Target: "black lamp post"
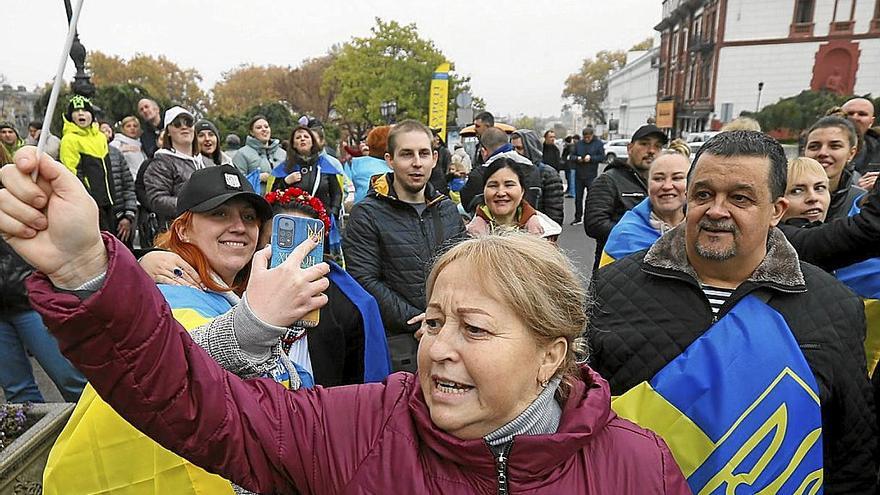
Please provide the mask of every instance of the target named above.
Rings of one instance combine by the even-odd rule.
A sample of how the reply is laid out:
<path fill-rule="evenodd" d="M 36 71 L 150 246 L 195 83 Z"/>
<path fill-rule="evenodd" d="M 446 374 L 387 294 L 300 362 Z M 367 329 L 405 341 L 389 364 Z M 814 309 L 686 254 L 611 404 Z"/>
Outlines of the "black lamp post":
<path fill-rule="evenodd" d="M 395 121 L 397 110 L 397 104 L 395 100 L 391 100 L 389 101 L 385 101 L 380 104 L 380 113 L 389 125 L 395 123 Z"/>
<path fill-rule="evenodd" d="M 756 105 L 755 112 L 756 114 L 760 109 L 760 104 L 762 91 L 764 86 L 764 82 L 763 81 L 758 83 L 758 89 Z"/>
<path fill-rule="evenodd" d="M 85 70 L 85 66 L 86 50 L 78 38 L 78 33 L 76 33 L 74 39 L 70 52 L 70 56 L 74 63 L 76 68 L 76 72 L 73 83 L 71 85 L 71 89 L 73 93 L 87 97 L 92 97 L 95 93 L 95 86 L 90 82 L 90 77 Z M 72 20 L 72 10 L 70 0 L 64 0 L 68 23 Z"/>

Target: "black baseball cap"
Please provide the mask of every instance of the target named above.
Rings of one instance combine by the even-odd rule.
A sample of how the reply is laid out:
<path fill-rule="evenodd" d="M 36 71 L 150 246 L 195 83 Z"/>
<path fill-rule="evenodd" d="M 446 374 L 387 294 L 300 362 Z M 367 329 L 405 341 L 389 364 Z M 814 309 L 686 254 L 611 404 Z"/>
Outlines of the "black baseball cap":
<path fill-rule="evenodd" d="M 244 199 L 252 203 L 263 221 L 267 220 L 272 217 L 271 205 L 261 196 L 255 193 L 252 186 L 245 176 L 235 166 L 225 165 L 211 166 L 195 171 L 181 189 L 177 201 L 177 216 L 187 211 L 202 213 L 213 209 L 234 198 Z"/>
<path fill-rule="evenodd" d="M 666 145 L 668 141 L 668 138 L 664 132 L 659 128 L 654 125 L 648 124 L 649 125 L 644 125 L 637 129 L 631 138 L 631 142 L 634 142 L 640 139 L 650 136 L 655 135 L 660 138 L 662 144 Z"/>

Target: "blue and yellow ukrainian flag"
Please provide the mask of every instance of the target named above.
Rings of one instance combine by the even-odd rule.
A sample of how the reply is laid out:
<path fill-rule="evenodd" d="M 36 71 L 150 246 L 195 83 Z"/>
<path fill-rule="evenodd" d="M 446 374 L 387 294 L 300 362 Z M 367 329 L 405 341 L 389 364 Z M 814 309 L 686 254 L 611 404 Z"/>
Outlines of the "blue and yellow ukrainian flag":
<path fill-rule="evenodd" d="M 619 415 L 663 436 L 695 495 L 757 493 L 822 494 L 823 474 L 821 409 L 817 383 L 784 318 L 757 296 L 748 295 L 650 380 L 640 384 L 613 400 L 612 407 Z"/>
<path fill-rule="evenodd" d="M 660 236 L 659 232 L 650 225 L 651 206 L 650 199 L 646 198 L 634 208 L 626 212 L 612 230 L 602 252 L 599 266 L 602 267 L 631 254 L 651 247 Z"/>
<path fill-rule="evenodd" d="M 863 299 L 867 326 L 866 339 L 864 344 L 867 360 L 868 376 L 872 376 L 877 365 L 880 360 L 880 258 L 873 258 L 835 271 L 837 278 Z M 851 217 L 860 212 L 859 203 L 863 196 L 859 196 L 854 202 L 849 213 Z"/>
<path fill-rule="evenodd" d="M 48 495 L 114 494 L 136 495 L 171 494 L 197 495 L 234 493 L 230 483 L 217 475 L 210 474 L 167 450 L 140 432 L 124 420 L 87 385 L 70 419 L 51 450 L 43 477 L 44 493 Z M 187 330 L 191 330 L 228 311 L 231 307 L 228 301 L 219 294 L 180 286 L 158 285 L 171 307 L 174 316 Z"/>

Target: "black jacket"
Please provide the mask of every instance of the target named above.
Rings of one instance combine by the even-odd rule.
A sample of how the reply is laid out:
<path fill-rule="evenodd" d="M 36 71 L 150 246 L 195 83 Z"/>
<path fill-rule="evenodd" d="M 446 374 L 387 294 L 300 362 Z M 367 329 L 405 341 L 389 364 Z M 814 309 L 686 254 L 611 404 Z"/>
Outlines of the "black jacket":
<path fill-rule="evenodd" d="M 332 280 L 327 291 L 328 304 L 322 308 L 318 325 L 308 331 L 308 348 L 314 374 L 315 383 L 325 387 L 364 383 L 364 337 L 363 320 L 358 309 Z"/>
<path fill-rule="evenodd" d="M 847 166 L 842 170 L 839 184 L 837 190 L 831 193 L 831 201 L 828 210 L 826 221 L 830 221 L 839 218 L 847 217 L 851 209 L 856 198 L 866 192 L 864 189 L 858 187 L 858 180 L 862 175 Z"/>
<path fill-rule="evenodd" d="M 437 193 L 429 183 L 425 191 L 427 206 L 420 215 L 415 207 L 398 199 L 392 185 L 394 176 L 392 172 L 374 177 L 367 197 L 353 207 L 345 230 L 343 244 L 348 271 L 378 302 L 386 332 L 390 335 L 414 332 L 418 327 L 414 325 L 406 325 L 406 321 L 423 312 L 426 308 L 425 283 L 430 264 L 443 248 L 465 237 L 465 228 L 455 204 L 445 196 Z"/>
<path fill-rule="evenodd" d="M 604 245 L 611 231 L 626 211 L 631 210 L 647 196 L 647 185 L 643 178 L 626 161 L 619 159 L 608 165 L 603 173 L 595 179 L 586 198 L 584 216 L 584 227 L 586 234 L 596 240 L 596 263 L 600 258 Z"/>
<path fill-rule="evenodd" d="M 543 158 L 543 162 L 552 167 L 557 171 L 565 169 L 561 163 L 561 160 L 559 148 L 555 145 L 544 143 L 542 148 Z"/>
<path fill-rule="evenodd" d="M 863 138 L 861 146 L 857 154 L 850 163 L 857 172 L 863 174 L 869 171 L 868 166 L 870 164 L 880 164 L 880 128 L 876 127 L 867 130 Z M 877 171 L 876 169 L 870 171 Z"/>
<path fill-rule="evenodd" d="M 832 276 L 809 264 L 799 263 L 792 249 L 776 228 L 770 234 L 767 256 L 749 280 L 741 284 L 721 309 L 719 317 L 728 311 L 743 297 L 751 293 L 764 294 L 769 305 L 782 315 L 800 346 L 818 384 L 822 411 L 824 460 L 825 494 L 874 494 L 877 470 L 875 455 L 877 429 L 872 391 L 868 381 L 863 343 L 866 325 L 862 301 Z M 618 395 L 651 378 L 668 363 L 679 355 L 715 321 L 707 299 L 686 259 L 684 229 L 680 226 L 660 238 L 650 250 L 634 254 L 600 269 L 594 276 L 592 289 L 596 304 L 588 329 L 592 347 L 591 366 L 610 382 L 612 395 Z"/>
<path fill-rule="evenodd" d="M 337 217 L 341 208 L 343 199 L 342 191 L 336 176 L 332 174 L 320 173 L 315 166 L 321 155 L 316 155 L 309 160 L 298 157 L 294 166 L 285 161 L 284 169 L 288 174 L 298 170 L 302 175 L 300 182 L 289 185 L 281 178 L 276 178 L 272 185 L 272 190 L 282 190 L 292 187 L 299 187 L 311 195 L 315 187 L 315 180 L 319 181 L 315 196 L 323 203 L 329 215 Z"/>
<path fill-rule="evenodd" d="M 800 219 L 792 219 L 778 226 L 797 251 L 800 260 L 816 265 L 825 270 L 830 271 L 875 257 L 880 257 L 880 191 L 880 181 L 866 197 L 859 214 L 836 219 L 824 223 L 816 222 L 811 223 Z"/>
<path fill-rule="evenodd" d="M 6 242 L 0 239 L 0 315 L 6 315 L 31 310 L 25 286 L 25 279 L 33 272 L 33 268 L 28 265 Z"/>
<path fill-rule="evenodd" d="M 134 182 L 129 168 L 122 152 L 111 146 L 109 149 L 110 171 L 112 183 L 111 190 L 113 194 L 113 212 L 117 220 L 128 218 L 132 223 L 135 219 L 137 211 L 137 203 Z"/>
<path fill-rule="evenodd" d="M 436 166 L 432 170 L 430 181 L 435 190 L 443 194 L 448 194 L 449 187 L 446 177 L 452 156 L 448 148 L 444 145 L 440 145 L 437 149 L 438 159 Z"/>

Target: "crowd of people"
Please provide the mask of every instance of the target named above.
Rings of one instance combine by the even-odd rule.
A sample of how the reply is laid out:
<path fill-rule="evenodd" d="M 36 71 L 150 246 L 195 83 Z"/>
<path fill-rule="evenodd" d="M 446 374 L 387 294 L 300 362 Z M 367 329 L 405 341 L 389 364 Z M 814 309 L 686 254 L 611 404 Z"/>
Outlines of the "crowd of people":
<path fill-rule="evenodd" d="M 184 108 L 141 99 L 134 114 L 117 123 L 101 121 L 87 98 L 74 95 L 66 107 L 63 133 L 36 154 L 41 122 L 32 122 L 27 143 L 11 125 L 0 124 L 0 177 L 0 340 L 7 365 L 0 366 L 0 384 L 8 402 L 41 402 L 27 353 L 32 353 L 76 410 L 52 450 L 44 475 L 45 493 L 115 492 L 142 482 L 166 493 L 338 493 L 342 492 L 475 493 L 712 493 L 747 485 L 749 492 L 871 494 L 880 488 L 880 422 L 875 406 L 880 394 L 880 212 L 880 145 L 871 101 L 856 97 L 819 119 L 804 134 L 803 156 L 788 160 L 782 146 L 750 119 L 736 119 L 696 150 L 649 122 L 634 132 L 625 157 L 606 164 L 604 143 L 592 126 L 558 144 L 555 131 L 503 130 L 488 111 L 475 115 L 476 151 L 450 150 L 439 131 L 412 120 L 373 128 L 362 138 L 334 147 L 319 120 L 304 116 L 287 136 L 274 137 L 267 117 L 252 115 L 244 143 Z M 309 218 L 323 225 L 323 236 L 305 240 L 283 263 L 270 269 L 272 220 L 278 214 Z M 574 200 L 573 219 L 597 243 L 593 266 L 575 267 L 558 247 L 568 200 Z M 322 242 L 325 262 L 306 267 L 302 260 Z M 303 316 L 320 309 L 316 327 L 302 325 Z M 592 271 L 589 289 L 578 273 Z"/>

